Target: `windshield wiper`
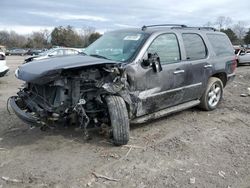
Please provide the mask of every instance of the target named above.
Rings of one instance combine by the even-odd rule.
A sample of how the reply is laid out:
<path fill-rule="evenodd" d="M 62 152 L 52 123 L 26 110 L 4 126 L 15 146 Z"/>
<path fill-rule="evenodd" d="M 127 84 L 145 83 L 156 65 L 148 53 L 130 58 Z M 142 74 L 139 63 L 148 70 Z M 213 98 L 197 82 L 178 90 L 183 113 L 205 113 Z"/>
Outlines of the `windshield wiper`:
<path fill-rule="evenodd" d="M 89 56 L 95 57 L 99 58 L 108 59 L 107 57 L 96 54 L 90 54 Z"/>

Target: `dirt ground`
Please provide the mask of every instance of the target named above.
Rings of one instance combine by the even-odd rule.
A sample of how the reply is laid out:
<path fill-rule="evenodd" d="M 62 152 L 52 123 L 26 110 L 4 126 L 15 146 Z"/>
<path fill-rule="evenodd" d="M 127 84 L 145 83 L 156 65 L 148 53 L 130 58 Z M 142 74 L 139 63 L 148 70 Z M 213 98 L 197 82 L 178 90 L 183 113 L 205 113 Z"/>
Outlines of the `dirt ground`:
<path fill-rule="evenodd" d="M 6 102 L 9 96 L 15 95 L 22 83 L 14 77 L 14 70 L 23 62 L 23 57 L 12 56 L 7 58 L 7 63 L 11 70 L 8 75 L 0 79 L 0 188 L 19 187 L 40 187 L 70 188 L 87 187 L 169 187 L 173 188 L 184 187 L 193 187 L 250 188 L 250 96 L 241 97 L 241 93 L 247 93 L 247 89 L 250 85 L 250 66 L 242 66 L 237 69 L 237 76 L 234 82 L 225 88 L 223 101 L 217 109 L 211 112 L 205 112 L 194 108 L 145 124 L 131 126 L 131 136 L 129 145 L 121 147 L 115 147 L 103 136 L 96 132 L 91 133 L 93 139 L 89 141 L 82 140 L 82 133 L 71 128 L 65 128 L 43 132 L 38 128 L 31 129 L 14 115 L 9 115 L 6 109 Z"/>

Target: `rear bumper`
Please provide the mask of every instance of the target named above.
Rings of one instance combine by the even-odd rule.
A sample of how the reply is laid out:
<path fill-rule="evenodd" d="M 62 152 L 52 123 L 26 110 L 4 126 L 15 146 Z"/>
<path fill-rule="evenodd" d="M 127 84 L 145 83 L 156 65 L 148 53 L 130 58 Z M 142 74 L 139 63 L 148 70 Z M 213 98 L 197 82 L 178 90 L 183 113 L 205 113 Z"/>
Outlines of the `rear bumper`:
<path fill-rule="evenodd" d="M 37 117 L 33 116 L 29 113 L 26 112 L 20 108 L 16 102 L 18 99 L 18 97 L 16 96 L 9 98 L 9 103 L 14 112 L 21 120 L 30 125 L 34 126 L 38 126 L 40 125 L 39 120 Z"/>

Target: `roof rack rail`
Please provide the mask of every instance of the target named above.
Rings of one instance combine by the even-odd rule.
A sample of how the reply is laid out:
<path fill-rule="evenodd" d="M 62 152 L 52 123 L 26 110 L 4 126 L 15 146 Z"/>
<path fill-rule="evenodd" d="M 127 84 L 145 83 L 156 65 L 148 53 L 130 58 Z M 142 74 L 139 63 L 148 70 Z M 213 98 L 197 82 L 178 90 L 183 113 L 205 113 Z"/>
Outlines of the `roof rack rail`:
<path fill-rule="evenodd" d="M 143 31 L 150 27 L 176 27 L 185 28 L 188 26 L 181 24 L 159 24 L 155 25 L 146 25 L 142 26 L 141 30 L 142 28 L 142 32 Z"/>
<path fill-rule="evenodd" d="M 211 27 L 186 27 L 183 29 L 192 29 L 205 30 L 210 30 L 217 31 L 215 28 Z M 172 29 L 178 29 L 181 27 L 172 27 Z"/>

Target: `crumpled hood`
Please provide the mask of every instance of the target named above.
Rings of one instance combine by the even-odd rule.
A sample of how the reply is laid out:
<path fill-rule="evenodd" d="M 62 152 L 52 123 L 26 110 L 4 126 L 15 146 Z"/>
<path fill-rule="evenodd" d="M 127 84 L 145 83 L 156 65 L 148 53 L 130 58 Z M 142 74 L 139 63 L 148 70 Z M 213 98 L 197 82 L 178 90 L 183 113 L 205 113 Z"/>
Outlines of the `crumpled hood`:
<path fill-rule="evenodd" d="M 17 69 L 16 73 L 16 77 L 21 80 L 28 82 L 39 83 L 41 82 L 41 78 L 46 77 L 54 77 L 63 70 L 87 66 L 105 64 L 118 64 L 119 62 L 104 59 L 83 55 L 73 55 L 75 56 L 71 56 L 57 57 L 41 60 L 34 61 L 24 64 Z"/>

